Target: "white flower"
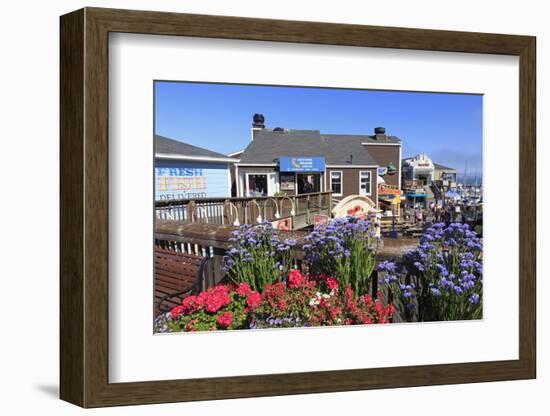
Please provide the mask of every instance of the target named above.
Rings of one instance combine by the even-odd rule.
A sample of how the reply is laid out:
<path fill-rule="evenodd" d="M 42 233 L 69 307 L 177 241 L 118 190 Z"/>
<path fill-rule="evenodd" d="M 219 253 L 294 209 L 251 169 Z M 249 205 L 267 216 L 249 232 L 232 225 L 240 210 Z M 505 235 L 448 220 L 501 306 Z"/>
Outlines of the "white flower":
<path fill-rule="evenodd" d="M 312 306 L 319 304 L 319 302 L 316 298 L 312 298 L 311 300 L 310 298 L 309 305 Z"/>

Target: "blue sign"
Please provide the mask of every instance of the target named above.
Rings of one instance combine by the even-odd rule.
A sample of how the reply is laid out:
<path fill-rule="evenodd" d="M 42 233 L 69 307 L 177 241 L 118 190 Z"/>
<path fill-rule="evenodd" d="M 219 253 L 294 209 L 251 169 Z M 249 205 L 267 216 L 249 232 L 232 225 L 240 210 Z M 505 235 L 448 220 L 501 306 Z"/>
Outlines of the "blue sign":
<path fill-rule="evenodd" d="M 325 172 L 325 157 L 280 157 L 279 164 L 279 168 L 280 172 L 305 172 L 309 173 L 318 172 Z"/>

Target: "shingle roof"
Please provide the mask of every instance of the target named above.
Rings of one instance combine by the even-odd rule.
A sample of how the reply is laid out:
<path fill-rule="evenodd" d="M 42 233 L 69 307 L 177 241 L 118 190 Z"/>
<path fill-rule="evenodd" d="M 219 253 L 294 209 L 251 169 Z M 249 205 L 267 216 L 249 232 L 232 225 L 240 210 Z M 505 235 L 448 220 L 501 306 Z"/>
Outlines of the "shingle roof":
<path fill-rule="evenodd" d="M 324 156 L 328 165 L 378 165 L 369 153 L 366 146 L 362 145 L 371 136 L 337 135 L 328 135 L 322 134 L 317 130 L 291 130 L 275 131 L 271 128 L 254 131 L 254 139 L 244 151 L 240 159 L 240 163 L 255 164 L 277 163 L 277 159 L 284 156 L 301 156 L 305 157 Z"/>
<path fill-rule="evenodd" d="M 373 143 L 378 144 L 383 143 L 402 143 L 398 136 L 383 136 L 383 139 L 379 135 L 378 138 L 374 135 L 343 135 L 327 134 L 323 134 L 323 136 L 329 136 L 345 138 L 354 138 L 361 141 L 363 143 Z"/>
<path fill-rule="evenodd" d="M 183 142 L 158 135 L 154 135 L 154 148 L 156 154 L 170 154 L 184 156 L 189 156 L 197 158 L 201 157 L 214 158 L 218 158 L 229 159 L 226 155 L 188 144 Z"/>

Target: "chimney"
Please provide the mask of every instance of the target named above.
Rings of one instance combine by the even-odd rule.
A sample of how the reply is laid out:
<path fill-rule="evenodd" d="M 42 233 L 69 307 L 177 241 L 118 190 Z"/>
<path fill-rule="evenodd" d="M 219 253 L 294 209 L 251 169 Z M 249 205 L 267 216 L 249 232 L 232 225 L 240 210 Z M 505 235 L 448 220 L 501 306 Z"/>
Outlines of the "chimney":
<path fill-rule="evenodd" d="M 387 137 L 385 133 L 386 131 L 384 127 L 377 127 L 374 129 L 375 137 L 373 137 L 377 140 L 385 140 Z"/>
<path fill-rule="evenodd" d="M 253 115 L 253 119 L 252 128 L 255 129 L 264 129 L 265 127 L 264 120 L 265 122 L 264 116 L 263 114 L 257 113 Z"/>
<path fill-rule="evenodd" d="M 264 115 L 260 113 L 255 113 L 253 116 L 253 120 L 251 132 L 251 140 L 254 140 L 254 136 L 257 131 L 263 130 L 265 127 L 264 121 L 265 123 Z"/>

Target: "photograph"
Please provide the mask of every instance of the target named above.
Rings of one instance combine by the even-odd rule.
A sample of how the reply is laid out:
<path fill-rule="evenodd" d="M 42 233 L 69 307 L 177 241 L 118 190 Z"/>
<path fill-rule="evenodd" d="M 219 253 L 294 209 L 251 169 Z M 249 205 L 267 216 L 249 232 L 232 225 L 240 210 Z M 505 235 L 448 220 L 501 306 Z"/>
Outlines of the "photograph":
<path fill-rule="evenodd" d="M 292 328 L 472 320 L 483 319 L 483 95 L 311 87 L 211 83 L 160 80 L 154 81 L 154 314 L 154 333 Z"/>

